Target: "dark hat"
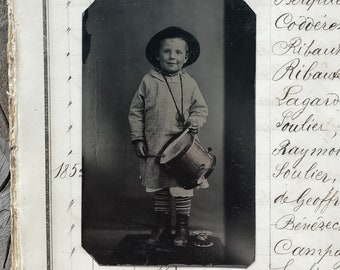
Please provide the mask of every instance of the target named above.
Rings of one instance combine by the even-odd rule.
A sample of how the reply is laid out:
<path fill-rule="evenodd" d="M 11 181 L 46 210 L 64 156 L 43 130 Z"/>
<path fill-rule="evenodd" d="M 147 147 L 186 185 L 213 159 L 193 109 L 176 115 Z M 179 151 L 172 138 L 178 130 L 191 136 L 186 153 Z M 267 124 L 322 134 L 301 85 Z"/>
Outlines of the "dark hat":
<path fill-rule="evenodd" d="M 146 56 L 149 62 L 155 67 L 159 68 L 159 62 L 156 57 L 158 57 L 159 52 L 161 43 L 162 40 L 170 38 L 180 38 L 184 40 L 187 44 L 188 48 L 188 58 L 187 62 L 182 67 L 188 66 L 194 63 L 198 58 L 200 54 L 200 46 L 198 41 L 193 35 L 178 27 L 172 26 L 159 32 L 153 36 L 147 45 L 146 50 Z"/>

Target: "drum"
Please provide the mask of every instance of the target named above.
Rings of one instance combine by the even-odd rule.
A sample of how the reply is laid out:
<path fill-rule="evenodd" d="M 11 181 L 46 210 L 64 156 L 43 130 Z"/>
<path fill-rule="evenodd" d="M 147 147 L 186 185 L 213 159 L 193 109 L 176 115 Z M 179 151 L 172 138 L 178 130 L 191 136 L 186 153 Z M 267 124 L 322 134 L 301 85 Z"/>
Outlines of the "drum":
<path fill-rule="evenodd" d="M 216 157 L 211 152 L 211 148 L 204 148 L 200 143 L 196 137 L 188 133 L 184 133 L 171 142 L 164 150 L 161 156 L 160 163 L 165 165 L 172 175 L 174 175 L 179 185 L 186 189 L 191 189 L 198 185 L 198 180 L 203 177 L 206 178 L 213 172 L 216 162 Z"/>

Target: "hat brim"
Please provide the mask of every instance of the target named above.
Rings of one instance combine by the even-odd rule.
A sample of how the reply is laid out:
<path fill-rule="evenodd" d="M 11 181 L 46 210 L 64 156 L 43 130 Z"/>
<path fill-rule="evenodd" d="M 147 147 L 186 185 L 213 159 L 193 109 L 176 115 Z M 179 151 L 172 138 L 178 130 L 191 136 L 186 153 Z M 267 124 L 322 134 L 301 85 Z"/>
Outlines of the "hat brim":
<path fill-rule="evenodd" d="M 198 58 L 200 54 L 200 45 L 197 39 L 193 35 L 186 31 L 178 27 L 172 26 L 159 32 L 153 36 L 147 45 L 145 53 L 148 60 L 155 68 L 160 68 L 158 58 L 161 42 L 162 40 L 172 38 L 180 38 L 184 40 L 187 44 L 188 48 L 188 61 L 182 66 L 184 67 L 188 66 L 194 63 Z"/>

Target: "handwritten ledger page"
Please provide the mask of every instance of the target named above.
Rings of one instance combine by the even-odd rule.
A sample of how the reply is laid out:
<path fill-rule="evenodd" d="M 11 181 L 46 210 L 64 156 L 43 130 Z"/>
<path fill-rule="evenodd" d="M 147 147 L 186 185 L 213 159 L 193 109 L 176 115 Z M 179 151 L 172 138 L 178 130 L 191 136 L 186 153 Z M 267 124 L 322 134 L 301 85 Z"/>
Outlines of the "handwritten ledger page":
<path fill-rule="evenodd" d="M 340 202 L 339 188 L 340 124 L 339 110 L 340 106 L 340 60 L 340 0 L 247 0 L 247 4 L 256 15 L 256 44 L 255 111 L 256 128 L 255 183 L 255 221 L 256 227 L 254 261 L 246 268 L 257 270 L 273 269 L 280 270 L 325 270 L 340 269 L 340 214 L 339 210 Z M 142 266 L 100 266 L 96 261 L 82 246 L 82 148 L 81 144 L 82 120 L 82 13 L 92 4 L 92 0 L 51 0 L 47 1 L 27 0 L 12 0 L 11 5 L 14 38 L 11 43 L 12 53 L 12 97 L 16 101 L 12 108 L 12 131 L 13 218 L 13 269 L 91 270 L 96 269 L 137 269 Z M 238 269 L 239 265 L 222 265 L 228 269 Z M 167 266 L 167 268 L 182 268 L 182 266 Z"/>
<path fill-rule="evenodd" d="M 333 1 L 273 1 L 272 7 L 271 38 L 271 98 L 272 102 L 271 113 L 271 194 L 271 243 L 272 267 L 282 269 L 338 269 L 340 265 L 337 235 L 339 231 L 339 218 L 337 209 L 339 205 L 339 173 L 337 169 L 339 154 L 339 124 L 338 120 L 339 100 L 339 42 L 334 38 L 340 27 L 338 18 L 339 2 Z"/>

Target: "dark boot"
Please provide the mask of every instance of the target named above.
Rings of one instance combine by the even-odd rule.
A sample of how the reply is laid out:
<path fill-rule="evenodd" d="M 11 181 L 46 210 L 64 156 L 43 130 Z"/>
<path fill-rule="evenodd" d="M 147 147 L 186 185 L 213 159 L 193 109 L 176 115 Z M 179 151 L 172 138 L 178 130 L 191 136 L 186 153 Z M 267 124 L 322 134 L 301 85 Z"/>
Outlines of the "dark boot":
<path fill-rule="evenodd" d="M 157 225 L 152 229 L 150 237 L 146 240 L 146 243 L 150 245 L 157 245 L 163 240 L 169 239 L 171 235 L 171 215 L 170 213 L 162 212 L 157 212 L 155 213 Z"/>
<path fill-rule="evenodd" d="M 183 247 L 187 245 L 189 236 L 189 215 L 181 214 L 177 214 L 176 225 L 175 234 L 174 245 L 177 246 L 181 246 Z"/>

